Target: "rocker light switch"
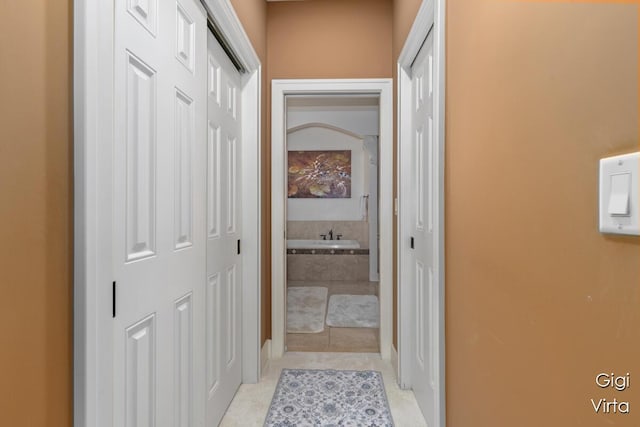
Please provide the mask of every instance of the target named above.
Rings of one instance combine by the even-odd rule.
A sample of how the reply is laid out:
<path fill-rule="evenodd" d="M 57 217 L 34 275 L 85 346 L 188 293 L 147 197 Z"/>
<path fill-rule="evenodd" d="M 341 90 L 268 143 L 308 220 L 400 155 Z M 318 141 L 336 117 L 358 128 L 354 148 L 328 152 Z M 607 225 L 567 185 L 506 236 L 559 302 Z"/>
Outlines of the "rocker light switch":
<path fill-rule="evenodd" d="M 615 216 L 629 216 L 629 196 L 631 177 L 631 173 L 623 173 L 611 175 L 611 191 L 609 200 L 608 213 Z"/>
<path fill-rule="evenodd" d="M 640 152 L 606 158 L 600 160 L 599 228 L 601 232 L 606 233 L 634 235 L 640 235 L 639 206 L 639 189 L 638 185 L 639 179 L 638 173 L 640 160 Z"/>

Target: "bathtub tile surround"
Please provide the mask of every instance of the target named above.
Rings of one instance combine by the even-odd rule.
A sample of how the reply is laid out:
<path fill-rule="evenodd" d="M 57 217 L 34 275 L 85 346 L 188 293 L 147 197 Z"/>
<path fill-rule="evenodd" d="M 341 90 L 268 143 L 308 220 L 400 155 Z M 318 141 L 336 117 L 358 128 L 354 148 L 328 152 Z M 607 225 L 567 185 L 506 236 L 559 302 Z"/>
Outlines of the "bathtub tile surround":
<path fill-rule="evenodd" d="M 314 254 L 323 255 L 369 255 L 369 249 L 361 249 L 358 241 L 345 239 L 337 240 L 331 240 L 321 239 L 317 240 L 307 239 L 287 239 L 287 254 L 314 255 Z"/>
<path fill-rule="evenodd" d="M 327 281 L 369 281 L 369 255 L 356 255 L 346 254 L 340 255 L 330 254 L 326 255 L 320 254 L 287 254 L 287 276 L 288 280 L 302 281 L 310 281 L 314 280 Z"/>
<path fill-rule="evenodd" d="M 338 258 L 331 255 L 287 255 L 287 279 L 303 281 L 312 280 L 317 277 L 320 280 L 330 280 L 331 273 L 327 270 L 332 258 Z"/>
<path fill-rule="evenodd" d="M 296 249 L 359 249 L 360 245 L 358 241 L 354 240 L 349 240 L 343 239 L 339 240 L 317 239 L 318 240 L 304 239 L 287 239 L 287 248 Z"/>
<path fill-rule="evenodd" d="M 364 221 L 287 221 L 287 240 L 319 240 L 321 234 L 327 234 L 329 230 L 333 230 L 334 239 L 341 233 L 341 240 L 356 240 L 360 245 L 360 249 L 316 249 L 314 254 L 309 250 L 287 250 L 287 274 L 288 280 L 305 281 L 313 280 L 336 281 L 340 280 L 353 281 L 369 281 L 369 236 L 368 223 Z"/>
<path fill-rule="evenodd" d="M 293 249 L 287 248 L 287 254 L 292 255 L 351 255 L 369 255 L 369 249 Z"/>
<path fill-rule="evenodd" d="M 297 239 L 314 240 L 321 239 L 321 234 L 327 234 L 328 230 L 333 230 L 334 240 L 338 234 L 342 235 L 341 239 L 348 240 L 357 240 L 360 244 L 360 248 L 369 249 L 369 233 L 368 222 L 364 221 L 287 221 L 287 239 Z"/>

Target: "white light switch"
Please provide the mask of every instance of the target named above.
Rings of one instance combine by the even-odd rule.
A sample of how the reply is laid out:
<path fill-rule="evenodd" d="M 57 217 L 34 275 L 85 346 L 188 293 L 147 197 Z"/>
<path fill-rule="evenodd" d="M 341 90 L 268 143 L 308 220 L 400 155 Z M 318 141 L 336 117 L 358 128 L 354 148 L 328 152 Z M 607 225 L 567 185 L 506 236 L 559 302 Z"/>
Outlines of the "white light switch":
<path fill-rule="evenodd" d="M 611 215 L 628 216 L 629 214 L 629 199 L 630 183 L 631 173 L 622 173 L 611 175 L 611 189 L 609 201 L 608 213 Z"/>
<path fill-rule="evenodd" d="M 639 207 L 638 198 L 638 183 L 639 177 L 638 172 L 640 160 L 640 153 L 632 153 L 624 155 L 600 159 L 600 204 L 599 227 L 601 232 L 606 233 L 640 235 Z"/>

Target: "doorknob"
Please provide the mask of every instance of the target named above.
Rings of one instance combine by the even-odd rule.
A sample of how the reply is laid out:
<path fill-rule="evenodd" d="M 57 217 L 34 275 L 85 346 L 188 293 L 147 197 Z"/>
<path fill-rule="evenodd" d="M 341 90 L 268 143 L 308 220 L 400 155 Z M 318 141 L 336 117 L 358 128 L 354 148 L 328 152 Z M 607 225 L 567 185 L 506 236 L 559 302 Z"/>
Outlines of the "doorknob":
<path fill-rule="evenodd" d="M 413 235 L 410 239 L 410 248 L 413 249 L 414 249 L 414 239 Z"/>

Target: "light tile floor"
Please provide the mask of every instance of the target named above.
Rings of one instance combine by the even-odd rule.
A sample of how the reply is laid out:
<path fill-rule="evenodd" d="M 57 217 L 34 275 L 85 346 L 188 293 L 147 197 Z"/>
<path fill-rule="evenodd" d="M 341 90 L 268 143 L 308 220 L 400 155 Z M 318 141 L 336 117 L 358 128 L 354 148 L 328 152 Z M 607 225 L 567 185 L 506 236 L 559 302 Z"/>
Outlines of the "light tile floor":
<path fill-rule="evenodd" d="M 270 360 L 259 384 L 245 384 L 241 385 L 221 422 L 220 427 L 257 427 L 263 425 L 282 368 L 315 369 L 374 370 L 382 372 L 388 399 L 394 422 L 396 427 L 423 427 L 427 426 L 418 406 L 412 391 L 399 389 L 393 369 L 390 363 L 382 360 L 378 354 L 370 353 L 334 353 L 288 352 L 282 359 Z"/>
<path fill-rule="evenodd" d="M 297 352 L 307 351 L 314 352 L 379 352 L 378 328 L 342 328 L 330 327 L 325 324 L 324 330 L 319 333 L 286 333 L 286 345 L 289 350 Z M 364 295 L 378 295 L 378 282 L 360 281 L 288 281 L 287 287 L 316 286 L 326 287 L 328 289 L 327 304 L 331 296 L 337 294 Z"/>

